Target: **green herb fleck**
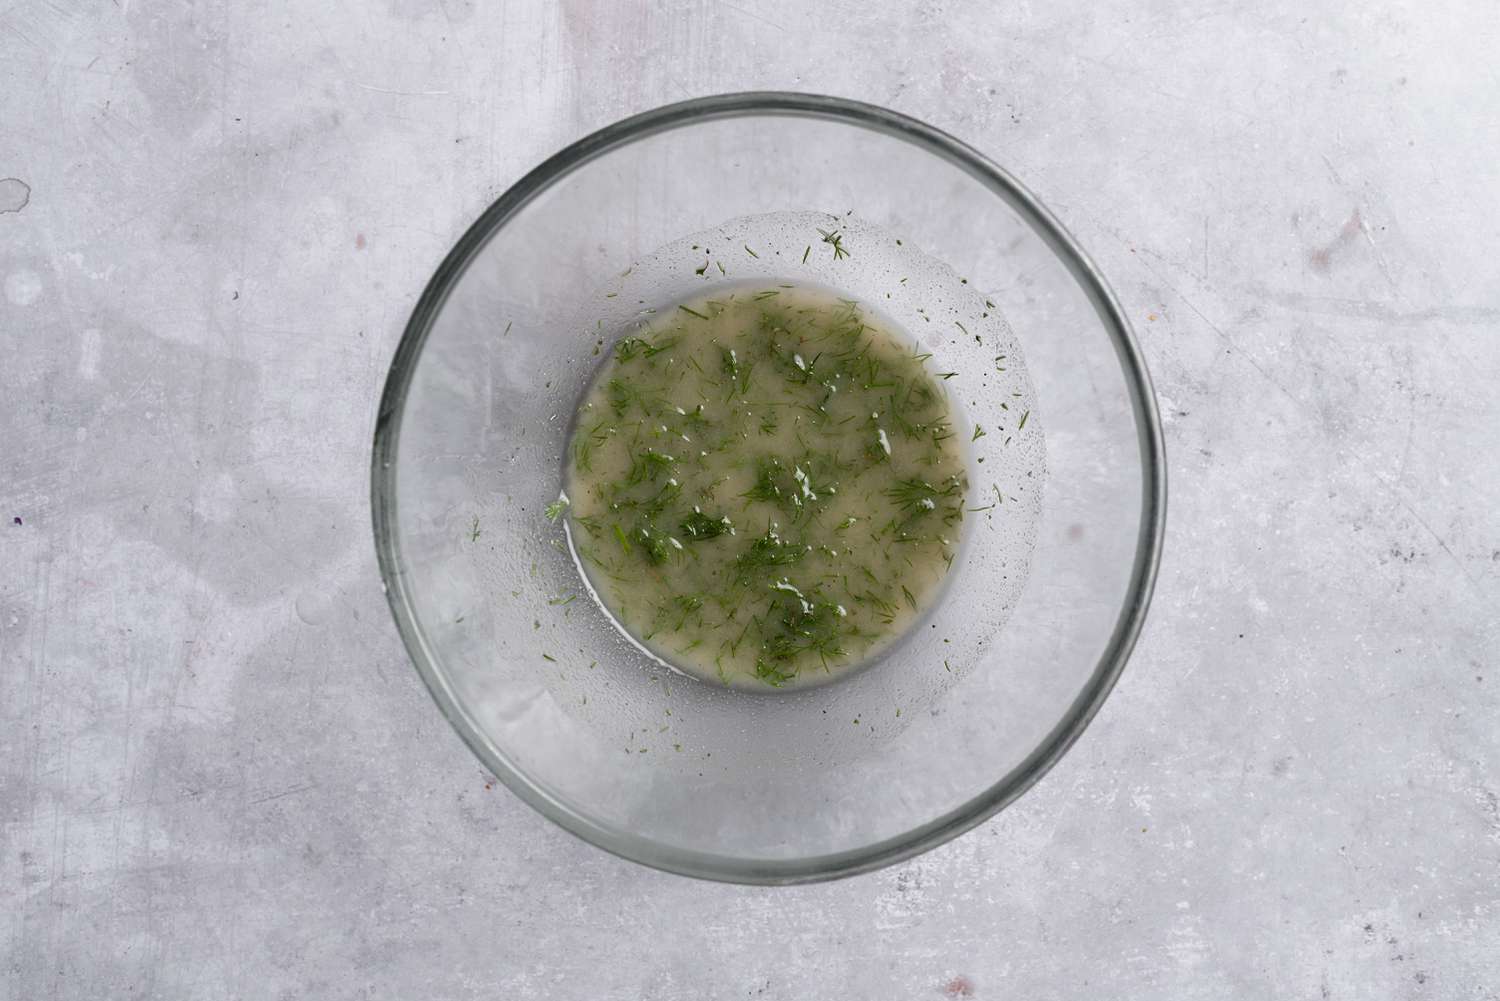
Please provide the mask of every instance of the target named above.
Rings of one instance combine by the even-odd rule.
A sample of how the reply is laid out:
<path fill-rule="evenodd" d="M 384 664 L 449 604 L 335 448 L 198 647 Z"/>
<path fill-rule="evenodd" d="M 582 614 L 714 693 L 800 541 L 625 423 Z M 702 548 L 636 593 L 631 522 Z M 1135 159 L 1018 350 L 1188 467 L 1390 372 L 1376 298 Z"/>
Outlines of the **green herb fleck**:
<path fill-rule="evenodd" d="M 699 508 L 695 507 L 692 512 L 681 522 L 680 529 L 684 537 L 690 541 L 697 541 L 711 539 L 734 530 L 727 516 L 715 518 L 703 513 Z"/>
<path fill-rule="evenodd" d="M 769 662 L 762 658 L 757 658 L 755 665 L 755 676 L 760 680 L 773 687 L 780 687 L 786 682 L 793 679 L 797 673 L 795 669 L 790 669 L 785 666 Z"/>
<path fill-rule="evenodd" d="M 833 250 L 834 260 L 838 260 L 849 256 L 848 250 L 843 246 L 841 233 L 836 230 L 831 232 L 818 229 L 823 242 L 830 244 Z"/>
<path fill-rule="evenodd" d="M 763 536 L 752 541 L 746 549 L 737 557 L 736 564 L 739 580 L 743 583 L 753 580 L 758 573 L 773 567 L 782 567 L 798 563 L 811 551 L 811 547 L 785 540 L 771 530 Z"/>

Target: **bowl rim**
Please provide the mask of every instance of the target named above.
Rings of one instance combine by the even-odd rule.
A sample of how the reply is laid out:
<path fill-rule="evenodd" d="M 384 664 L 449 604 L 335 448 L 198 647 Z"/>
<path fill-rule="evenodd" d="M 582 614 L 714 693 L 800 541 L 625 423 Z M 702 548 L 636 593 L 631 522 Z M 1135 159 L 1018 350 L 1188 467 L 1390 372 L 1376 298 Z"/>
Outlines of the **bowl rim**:
<path fill-rule="evenodd" d="M 1053 215 L 1013 176 L 968 145 L 920 120 L 876 105 L 825 95 L 767 90 L 705 96 L 655 108 L 599 129 L 544 160 L 497 198 L 461 236 L 429 280 L 411 313 L 390 365 L 375 420 L 371 475 L 371 499 L 375 549 L 386 596 L 407 653 L 441 712 L 480 761 L 521 800 L 574 835 L 617 856 L 664 871 L 723 882 L 766 885 L 799 884 L 852 876 L 905 860 L 947 842 L 995 815 L 1029 789 L 1067 752 L 1099 710 L 1120 675 L 1137 640 L 1150 602 L 1162 552 L 1166 511 L 1166 463 L 1161 424 L 1149 375 L 1125 313 L 1098 269 Z M 526 778 L 477 726 L 448 683 L 413 606 L 396 529 L 396 455 L 406 396 L 432 324 L 458 279 L 492 234 L 547 187 L 606 152 L 658 133 L 693 124 L 750 115 L 814 118 L 861 126 L 905 140 L 959 167 L 1009 204 L 1060 259 L 1089 300 L 1114 345 L 1128 388 L 1142 462 L 1142 505 L 1129 587 L 1109 640 L 1094 669 L 1065 714 L 1026 758 L 977 796 L 942 815 L 904 833 L 860 848 L 796 859 L 745 858 L 677 848 L 597 822 Z"/>

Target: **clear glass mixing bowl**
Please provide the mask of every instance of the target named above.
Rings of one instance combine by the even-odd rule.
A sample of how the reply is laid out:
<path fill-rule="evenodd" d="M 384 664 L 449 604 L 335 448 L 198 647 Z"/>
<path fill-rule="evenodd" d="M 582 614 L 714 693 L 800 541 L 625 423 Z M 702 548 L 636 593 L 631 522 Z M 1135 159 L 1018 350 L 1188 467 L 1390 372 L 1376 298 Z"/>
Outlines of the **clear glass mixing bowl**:
<path fill-rule="evenodd" d="M 1048 212 L 1009 175 L 960 142 L 918 121 L 877 107 L 821 96 L 756 92 L 699 99 L 648 112 L 599 131 L 546 160 L 491 205 L 444 260 L 416 306 L 392 364 L 378 414 L 371 479 L 376 547 L 391 606 L 408 651 L 441 710 L 487 768 L 541 813 L 594 844 L 640 863 L 695 876 L 751 883 L 795 883 L 858 873 L 906 858 L 950 839 L 1003 808 L 1041 777 L 1083 731 L 1120 674 L 1145 616 L 1160 552 L 1165 512 L 1165 468 L 1159 422 L 1147 374 L 1123 313 L 1099 274 Z M 689 234 L 721 230 L 729 220 L 791 212 L 851 213 L 851 233 L 890 233 L 952 269 L 987 307 L 985 331 L 911 331 L 939 352 L 1014 353 L 1037 414 L 1029 428 L 999 410 L 1000 383 L 954 380 L 969 420 L 1015 435 L 1034 434 L 1046 455 L 1043 482 L 1030 482 L 1029 562 L 969 547 L 940 607 L 882 663 L 826 685 L 787 693 L 733 691 L 678 675 L 624 641 L 585 589 L 563 532 L 542 514 L 558 492 L 574 403 L 620 324 L 616 289 L 627 268 Z M 746 255 L 733 263 L 772 276 L 795 269 L 794 251 L 781 264 Z M 681 284 L 657 287 L 663 302 L 696 291 L 705 276 L 684 268 Z M 809 276 L 873 298 L 879 286 L 825 272 Z"/>

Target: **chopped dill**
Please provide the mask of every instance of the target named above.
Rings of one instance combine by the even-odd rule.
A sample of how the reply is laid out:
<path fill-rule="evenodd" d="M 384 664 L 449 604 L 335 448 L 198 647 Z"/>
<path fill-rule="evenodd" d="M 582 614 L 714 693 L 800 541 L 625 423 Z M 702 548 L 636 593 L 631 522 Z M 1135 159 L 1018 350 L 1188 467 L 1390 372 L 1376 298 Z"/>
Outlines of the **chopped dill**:
<path fill-rule="evenodd" d="M 668 661 L 728 684 L 783 688 L 845 669 L 881 646 L 923 612 L 953 561 L 968 488 L 957 422 L 941 383 L 955 374 L 932 372 L 933 355 L 893 337 L 855 301 L 781 283 L 679 302 L 616 340 L 573 425 L 567 491 L 545 509 L 550 522 L 566 518 L 579 559 L 599 597 L 631 633 Z M 836 261 L 850 256 L 843 229 L 818 230 Z M 568 614 L 578 593 L 565 592 L 548 600 Z M 728 267 L 709 255 L 704 266 Z M 767 257 L 745 244 L 748 257 Z M 986 433 L 975 424 L 970 441 Z"/>
<path fill-rule="evenodd" d="M 717 518 L 705 514 L 695 506 L 693 511 L 684 518 L 680 526 L 684 538 L 690 541 L 696 541 L 712 539 L 724 534 L 733 532 L 733 526 L 728 518 L 721 516 Z"/>
<path fill-rule="evenodd" d="M 830 244 L 832 248 L 835 261 L 850 256 L 848 250 L 843 246 L 841 233 L 836 230 L 831 232 L 818 229 L 823 242 Z"/>

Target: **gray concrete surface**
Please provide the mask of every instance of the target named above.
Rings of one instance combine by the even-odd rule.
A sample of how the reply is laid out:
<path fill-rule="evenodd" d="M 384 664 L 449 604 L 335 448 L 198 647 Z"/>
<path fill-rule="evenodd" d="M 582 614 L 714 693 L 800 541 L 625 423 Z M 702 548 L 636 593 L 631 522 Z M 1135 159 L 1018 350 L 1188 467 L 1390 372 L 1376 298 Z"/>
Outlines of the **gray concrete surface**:
<path fill-rule="evenodd" d="M 467 4 L 461 0 L 313 4 L 99 2 L 69 7 L 24 0 L 0 8 L 0 930 L 0 995 L 10 998 L 920 999 L 925 998 L 1494 998 L 1500 995 L 1500 211 L 1500 31 L 1487 3 L 857 3 Z M 435 263 L 480 209 L 544 154 L 622 115 L 686 96 L 743 88 L 797 88 L 865 98 L 920 116 L 972 142 L 1029 181 L 1098 259 L 1136 322 L 1166 412 L 1173 490 L 1168 548 L 1153 613 L 1131 667 L 1093 728 L 1044 783 L 1001 817 L 917 862 L 838 884 L 779 891 L 704 885 L 620 862 L 556 830 L 482 775 L 409 670 L 381 598 L 367 525 L 366 460 L 376 393 L 405 316 Z"/>

